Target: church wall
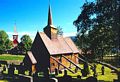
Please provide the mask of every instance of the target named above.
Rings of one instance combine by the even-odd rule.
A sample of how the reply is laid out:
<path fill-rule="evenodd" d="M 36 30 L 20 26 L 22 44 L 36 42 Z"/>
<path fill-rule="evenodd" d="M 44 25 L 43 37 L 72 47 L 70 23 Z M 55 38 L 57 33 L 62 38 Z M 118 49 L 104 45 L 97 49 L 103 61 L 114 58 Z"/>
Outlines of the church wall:
<path fill-rule="evenodd" d="M 51 71 L 54 71 L 56 67 L 58 69 L 60 70 L 65 68 L 64 67 L 60 65 L 54 60 L 51 58 L 50 59 L 50 63 Z M 56 58 L 56 60 L 57 60 L 67 67 L 71 66 L 70 65 L 70 64 L 67 60 L 62 57 L 62 55 L 56 55 L 52 57 Z M 64 55 L 68 58 L 71 58 L 71 55 Z"/>
<path fill-rule="evenodd" d="M 58 63 L 54 60 L 51 58 L 50 59 L 50 69 L 52 73 L 55 69 L 56 68 L 58 68 Z M 59 61 L 57 58 L 55 59 Z"/>
<path fill-rule="evenodd" d="M 63 57 L 62 58 L 62 65 L 63 63 L 66 67 L 70 67 L 70 62 L 68 61 Z M 63 56 L 65 56 L 65 57 L 71 60 L 71 54 L 67 54 Z"/>
<path fill-rule="evenodd" d="M 78 58 L 78 54 L 76 53 L 77 54 L 73 54 L 72 57 L 72 61 L 77 64 L 79 64 L 77 63 L 79 62 L 77 57 L 76 59 L 76 55 Z"/>
<path fill-rule="evenodd" d="M 75 66 L 73 65 L 63 57 L 62 57 L 62 55 L 56 55 L 52 57 L 56 58 L 56 60 L 60 61 L 64 65 L 69 68 L 69 67 Z M 50 68 L 51 68 L 51 70 L 53 72 L 55 70 L 55 68 L 59 69 L 59 70 L 64 69 L 64 67 L 60 65 L 54 60 L 52 58 L 50 58 Z M 78 54 L 66 54 L 64 56 L 72 61 L 75 63 L 78 64 L 78 59 L 75 56 L 78 56 Z M 76 55 L 74 56 L 74 55 Z"/>

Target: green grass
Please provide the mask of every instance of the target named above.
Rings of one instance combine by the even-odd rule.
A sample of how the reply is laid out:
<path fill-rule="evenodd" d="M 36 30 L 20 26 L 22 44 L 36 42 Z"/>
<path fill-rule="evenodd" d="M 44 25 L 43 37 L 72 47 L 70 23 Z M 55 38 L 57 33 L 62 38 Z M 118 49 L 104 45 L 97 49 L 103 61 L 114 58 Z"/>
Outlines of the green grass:
<path fill-rule="evenodd" d="M 102 65 L 98 64 L 97 65 L 97 69 L 96 67 L 97 74 L 97 78 L 99 81 L 102 80 L 105 82 L 113 82 L 114 79 L 117 79 L 117 77 L 116 73 L 111 73 L 111 69 L 110 69 L 106 67 L 105 68 L 105 75 L 102 75 L 101 70 Z M 81 71 L 79 69 L 78 72 L 74 74 L 68 71 L 68 75 L 72 76 L 73 78 L 77 78 L 77 74 L 78 75 L 82 76 Z M 82 79 L 85 79 L 90 76 L 93 76 L 93 72 L 94 71 L 90 70 L 90 74 L 86 77 L 82 77 Z M 63 74 L 60 74 L 56 77 L 60 77 L 64 75 Z M 75 68 L 72 68 L 73 71 Z M 82 67 L 82 65 L 79 66 Z"/>
<path fill-rule="evenodd" d="M 0 80 L 0 82 L 9 82 L 6 80 Z"/>
<path fill-rule="evenodd" d="M 3 54 L 1 55 L 0 56 L 0 60 L 4 61 L 11 60 L 18 60 L 22 61 L 24 57 L 23 55 L 15 55 L 7 54 Z"/>
<path fill-rule="evenodd" d="M 105 75 L 101 75 L 101 65 L 99 64 L 98 63 L 97 68 L 98 78 L 97 76 L 98 80 L 102 80 L 106 81 L 113 82 L 113 79 L 117 79 L 117 77 L 116 73 L 111 73 L 111 69 L 110 69 L 106 67 L 105 68 Z"/>

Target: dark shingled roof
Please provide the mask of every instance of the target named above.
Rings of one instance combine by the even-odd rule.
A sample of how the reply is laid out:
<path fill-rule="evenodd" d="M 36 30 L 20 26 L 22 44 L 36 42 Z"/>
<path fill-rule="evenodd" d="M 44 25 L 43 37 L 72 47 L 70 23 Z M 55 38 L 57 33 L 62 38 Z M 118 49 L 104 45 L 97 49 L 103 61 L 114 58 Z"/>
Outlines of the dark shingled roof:
<path fill-rule="evenodd" d="M 69 37 L 65 38 L 62 36 L 58 36 L 57 39 L 50 39 L 44 32 L 40 32 L 39 34 L 42 39 L 42 40 L 44 43 L 47 49 L 51 55 L 60 54 L 74 53 L 79 53 L 78 49 L 77 48 L 71 39 L 72 38 L 67 38 Z"/>

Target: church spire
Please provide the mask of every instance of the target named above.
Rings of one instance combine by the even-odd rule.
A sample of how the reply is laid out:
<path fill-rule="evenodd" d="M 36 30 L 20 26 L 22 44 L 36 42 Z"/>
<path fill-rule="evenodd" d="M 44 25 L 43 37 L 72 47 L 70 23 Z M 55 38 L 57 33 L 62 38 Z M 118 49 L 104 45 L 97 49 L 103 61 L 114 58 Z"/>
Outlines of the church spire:
<path fill-rule="evenodd" d="M 13 41 L 13 45 L 15 48 L 18 44 L 18 33 L 16 28 L 16 24 L 15 22 L 14 28 Z"/>
<path fill-rule="evenodd" d="M 52 16 L 50 4 L 49 2 L 49 6 L 48 15 L 48 25 L 52 25 Z"/>
<path fill-rule="evenodd" d="M 52 22 L 52 16 L 50 4 L 50 0 L 49 2 L 49 6 L 48 13 L 48 23 L 46 27 L 44 29 L 44 33 L 51 39 L 56 39 L 57 37 L 57 27 L 56 29 Z"/>
<path fill-rule="evenodd" d="M 14 35 L 18 35 L 16 27 L 16 22 L 14 25 Z"/>

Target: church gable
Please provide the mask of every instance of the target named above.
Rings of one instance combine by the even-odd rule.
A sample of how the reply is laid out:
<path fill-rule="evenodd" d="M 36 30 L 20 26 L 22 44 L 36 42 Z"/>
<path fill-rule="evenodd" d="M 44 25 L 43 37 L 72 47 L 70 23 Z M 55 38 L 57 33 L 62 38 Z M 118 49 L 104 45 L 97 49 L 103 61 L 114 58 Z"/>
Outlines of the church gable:
<path fill-rule="evenodd" d="M 31 50 L 36 60 L 39 64 L 38 66 L 40 66 L 40 68 L 49 67 L 50 62 L 49 59 L 50 55 L 43 42 L 38 32 L 37 32 L 36 36 L 32 45 L 32 46 Z M 43 65 L 43 63 L 44 63 L 44 64 Z"/>

